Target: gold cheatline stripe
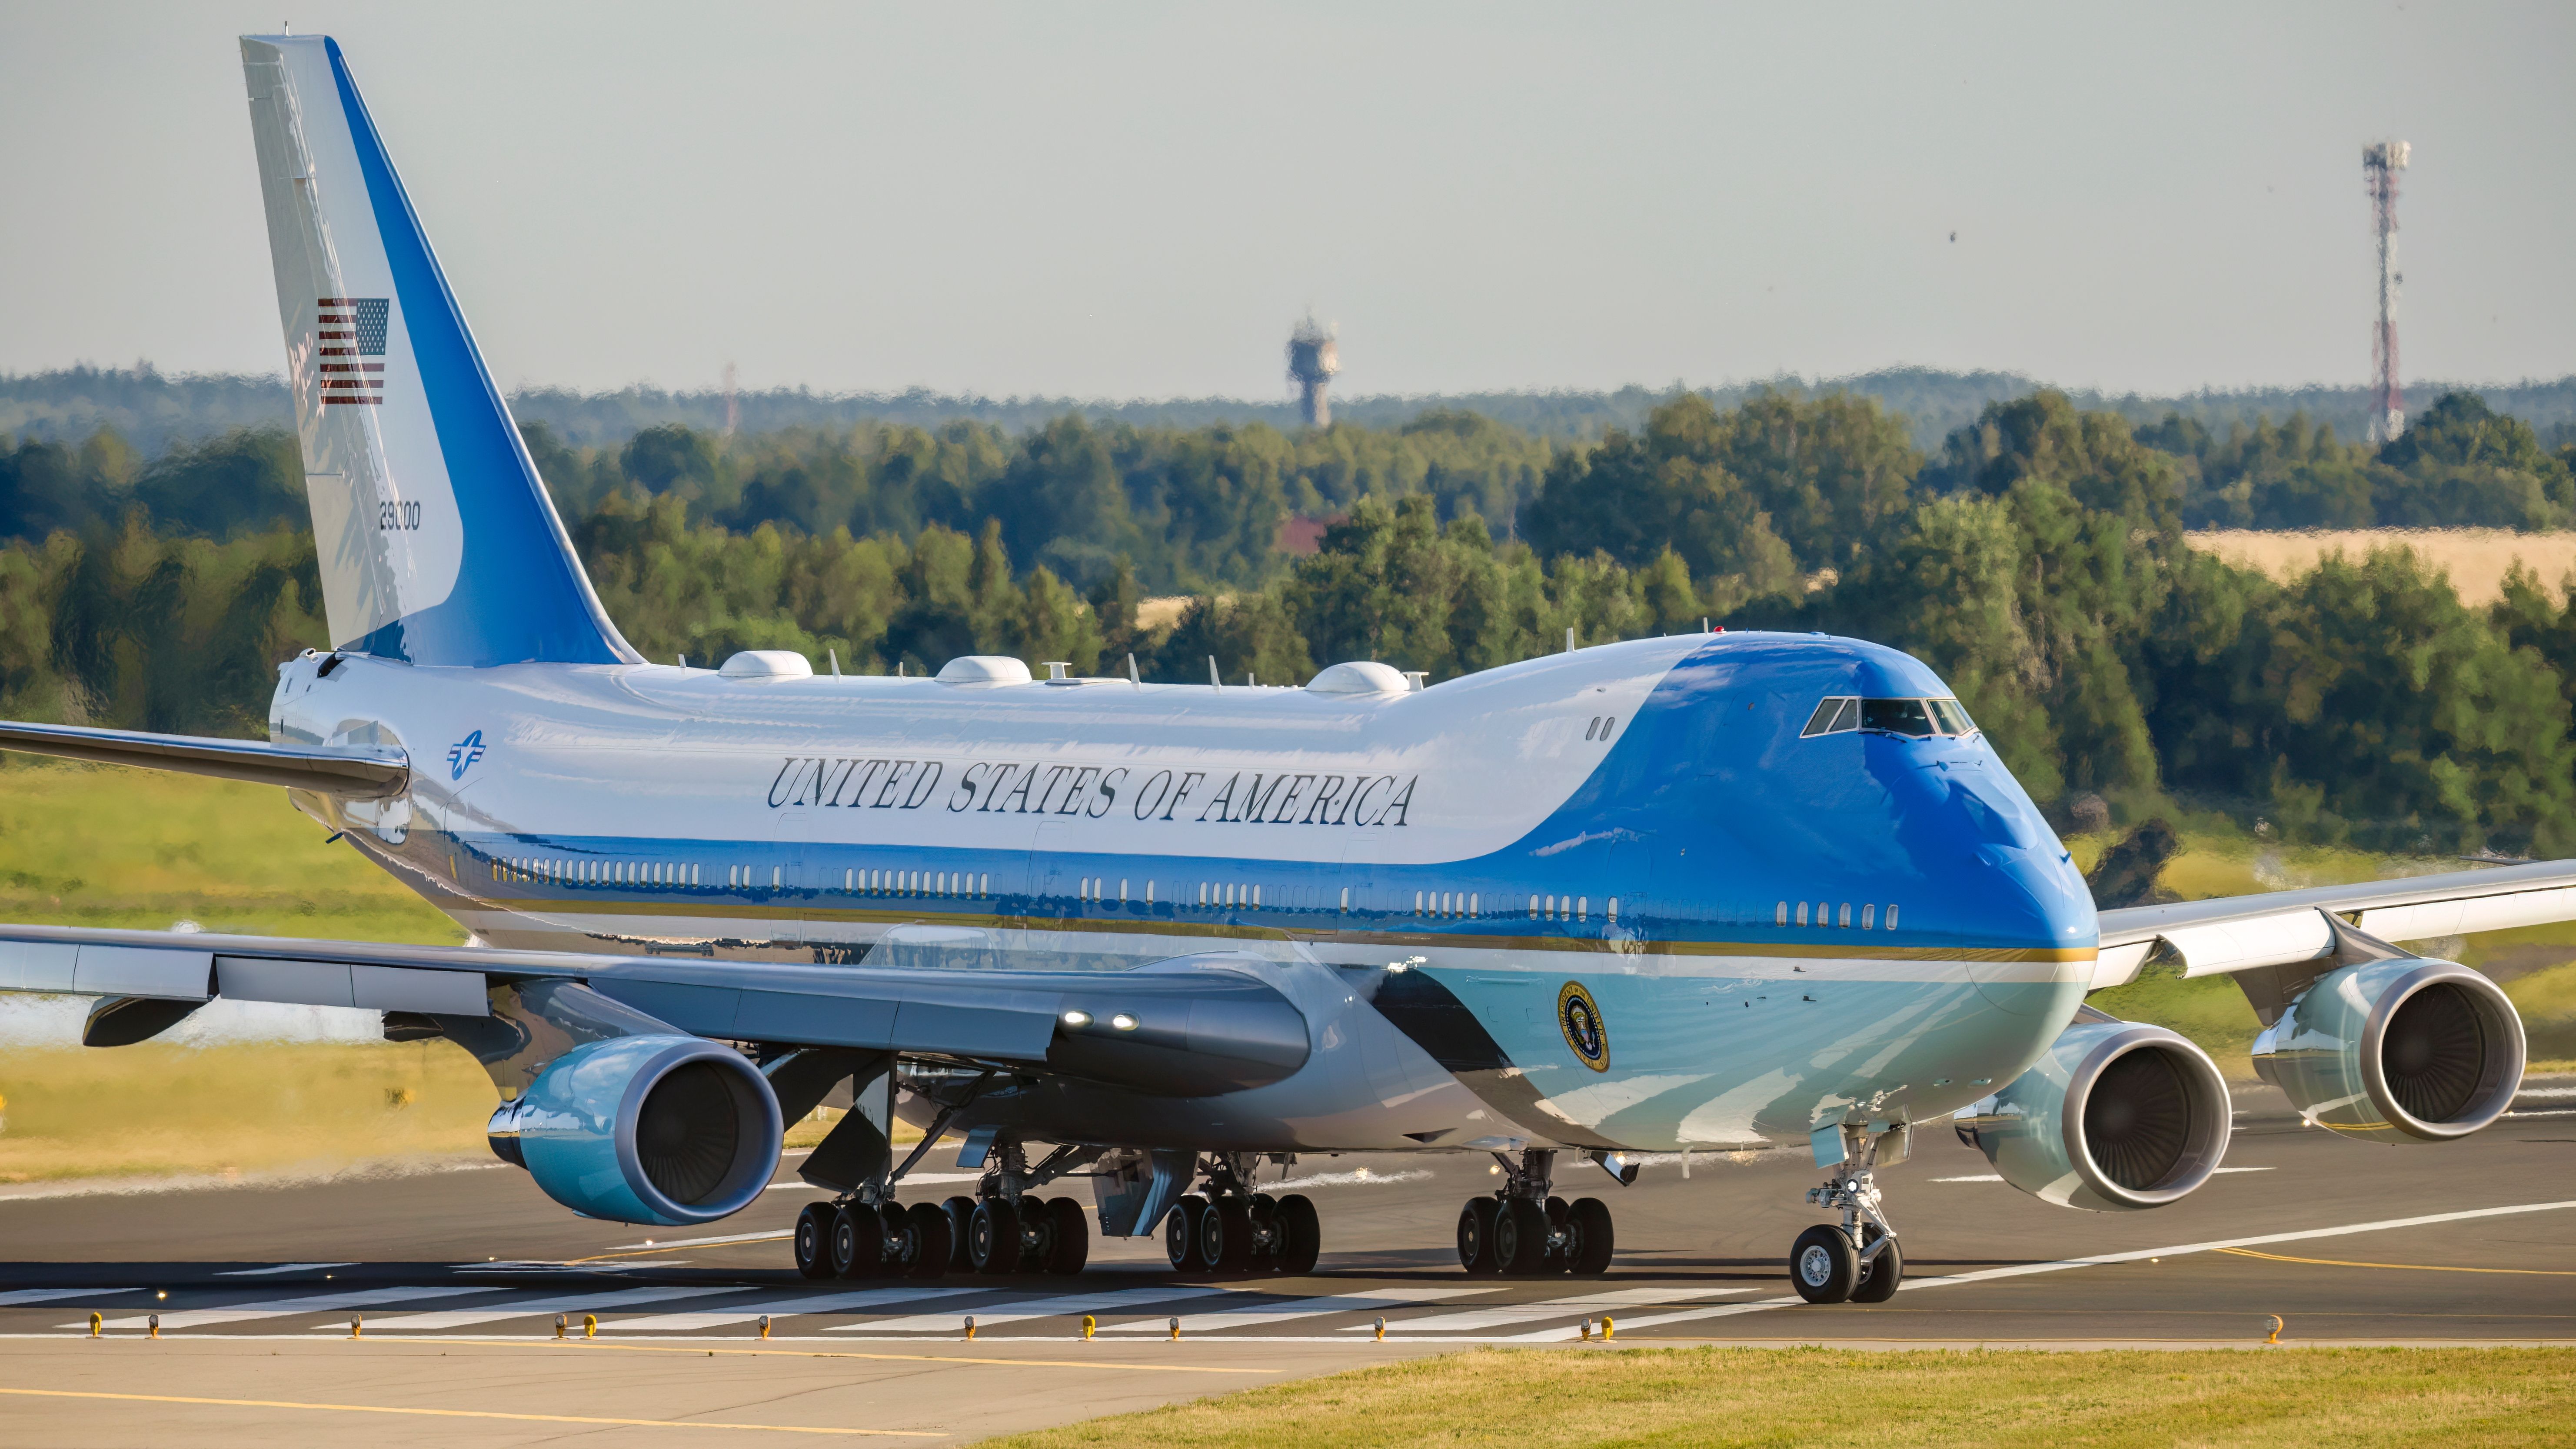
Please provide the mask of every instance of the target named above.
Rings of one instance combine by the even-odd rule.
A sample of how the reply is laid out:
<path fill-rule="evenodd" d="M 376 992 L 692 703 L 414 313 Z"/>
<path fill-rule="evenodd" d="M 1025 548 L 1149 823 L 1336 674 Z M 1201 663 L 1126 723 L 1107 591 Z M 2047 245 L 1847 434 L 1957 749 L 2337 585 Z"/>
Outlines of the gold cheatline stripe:
<path fill-rule="evenodd" d="M 523 1413 L 475 1410 L 380 1406 L 290 1401 L 0 1387 L 0 1394 L 38 1397 L 235 1407 L 247 1407 L 591 1425 L 736 1430 L 831 1435 L 926 1438 L 952 1437 L 944 1432 L 772 1425 L 700 1421 Z"/>
<path fill-rule="evenodd" d="M 2024 962 L 2094 961 L 2097 948 L 1991 948 L 1887 947 L 1829 944 L 1580 939 L 1542 936 L 1462 935 L 1445 933 L 1291 928 L 1168 921 L 1114 921 L 855 908 L 779 912 L 749 904 L 733 906 L 648 900 L 498 900 L 475 897 L 486 908 L 518 915 L 591 915 L 739 919 L 898 925 L 913 924 L 1093 934 L 1136 934 L 1205 939 L 1302 941 L 1308 944 L 1470 948 L 1581 954 L 1776 957 L 1780 958 Z"/>

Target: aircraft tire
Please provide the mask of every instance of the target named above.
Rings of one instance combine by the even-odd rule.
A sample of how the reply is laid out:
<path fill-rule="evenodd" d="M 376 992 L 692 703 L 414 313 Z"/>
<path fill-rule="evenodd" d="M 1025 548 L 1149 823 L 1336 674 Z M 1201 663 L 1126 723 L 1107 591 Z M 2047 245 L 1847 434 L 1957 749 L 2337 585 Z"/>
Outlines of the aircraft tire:
<path fill-rule="evenodd" d="M 1087 1262 L 1090 1235 L 1087 1218 L 1079 1203 L 1068 1197 L 1058 1197 L 1047 1201 L 1045 1209 L 1053 1230 L 1053 1240 L 1047 1270 L 1058 1275 L 1080 1274 Z"/>
<path fill-rule="evenodd" d="M 1900 1245 L 1892 1239 L 1886 1239 L 1875 1257 L 1858 1265 L 1858 1276 L 1848 1300 L 1857 1303 L 1885 1303 L 1893 1297 L 1902 1283 L 1904 1266 Z M 1885 1235 L 1873 1224 L 1864 1229 L 1866 1242 L 1879 1243 Z"/>
<path fill-rule="evenodd" d="M 1832 1304 L 1849 1300 L 1858 1279 L 1857 1249 L 1838 1225 L 1820 1224 L 1803 1231 L 1793 1246 L 1789 1264 L 1792 1286 L 1802 1299 L 1812 1304 Z"/>
<path fill-rule="evenodd" d="M 1540 1203 L 1517 1198 L 1504 1203 L 1494 1232 L 1494 1252 L 1506 1276 L 1534 1276 L 1545 1268 L 1549 1231 L 1546 1211 Z"/>
<path fill-rule="evenodd" d="M 1320 1218 L 1310 1199 L 1301 1194 L 1292 1194 L 1279 1200 L 1276 1218 L 1281 1236 L 1275 1271 L 1287 1276 L 1304 1276 L 1313 1273 L 1320 1253 Z"/>
<path fill-rule="evenodd" d="M 979 1200 L 970 1229 L 970 1254 L 977 1272 L 988 1275 L 1007 1275 L 1021 1270 L 1023 1245 L 1020 1209 L 1006 1198 L 992 1197 Z"/>
<path fill-rule="evenodd" d="M 916 1253 L 908 1269 L 909 1276 L 917 1278 L 935 1278 L 945 1275 L 951 1268 L 954 1250 L 953 1218 L 945 1206 L 918 1202 L 905 1210 L 909 1227 L 916 1244 Z"/>
<path fill-rule="evenodd" d="M 1230 1196 L 1214 1200 L 1202 1223 L 1203 1242 L 1200 1256 L 1205 1266 L 1214 1271 L 1230 1274 L 1245 1273 L 1252 1267 L 1253 1229 L 1249 1206 L 1241 1197 Z"/>
<path fill-rule="evenodd" d="M 830 1242 L 834 1210 L 828 1202 L 817 1201 L 808 1204 L 799 1214 L 792 1237 L 792 1248 L 795 1264 L 801 1277 L 812 1281 L 833 1276 Z"/>
<path fill-rule="evenodd" d="M 847 1279 L 866 1279 L 880 1276 L 883 1270 L 884 1250 L 884 1221 L 875 1207 L 864 1203 L 852 1202 L 842 1206 L 835 1215 L 831 1237 L 832 1265 L 836 1276 Z"/>
<path fill-rule="evenodd" d="M 1175 1271 L 1196 1271 L 1196 1248 L 1200 1235 L 1200 1219 L 1208 1205 L 1206 1198 L 1196 1194 L 1187 1194 L 1178 1200 L 1165 1219 L 1165 1241 L 1168 1261 Z"/>
<path fill-rule="evenodd" d="M 1471 1276 L 1491 1276 L 1502 1270 L 1494 1251 L 1495 1228 L 1502 1204 L 1492 1197 L 1470 1198 L 1462 1209 L 1457 1228 L 1457 1246 L 1462 1268 Z"/>
<path fill-rule="evenodd" d="M 1574 1234 L 1573 1249 L 1568 1264 L 1568 1272 L 1580 1276 L 1598 1276 L 1608 1271 L 1615 1249 L 1615 1228 L 1611 1211 L 1600 1199 L 1587 1197 L 1575 1200 L 1569 1207 L 1569 1222 Z"/>
<path fill-rule="evenodd" d="M 950 1220 L 949 1240 L 951 1247 L 949 1270 L 953 1272 L 976 1271 L 970 1250 L 972 1220 L 976 1206 L 975 1198 L 957 1194 L 945 1199 L 941 1206 Z"/>

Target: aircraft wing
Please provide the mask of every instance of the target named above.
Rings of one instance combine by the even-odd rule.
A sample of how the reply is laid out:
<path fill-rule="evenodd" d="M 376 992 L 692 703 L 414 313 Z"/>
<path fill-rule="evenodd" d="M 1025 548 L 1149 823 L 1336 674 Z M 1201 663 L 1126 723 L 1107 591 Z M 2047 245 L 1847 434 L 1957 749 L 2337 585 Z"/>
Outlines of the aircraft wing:
<path fill-rule="evenodd" d="M 234 779 L 358 798 L 399 795 L 408 785 L 410 769 L 406 753 L 398 749 L 364 746 L 292 746 L 253 741 L 71 726 L 0 721 L 0 749 Z"/>
<path fill-rule="evenodd" d="M 2561 860 L 2353 884 L 2100 911 L 2100 949 L 2092 989 L 2123 985 L 2133 979 L 2159 940 L 2183 957 L 2186 976 L 2233 973 L 2318 959 L 2336 949 L 2327 912 L 2346 919 L 2355 930 L 2379 940 L 2401 942 L 2576 919 L 2576 860 Z"/>
<path fill-rule="evenodd" d="M 1209 1095 L 1277 1082 L 1302 1066 L 1310 1049 L 1306 1018 L 1245 956 L 1208 955 L 1120 973 L 964 971 L 761 963 L 685 958 L 417 946 L 259 936 L 115 930 L 0 924 L 0 990 L 91 995 L 138 1007 L 120 1030 L 94 1011 L 88 1040 L 103 1046 L 148 1038 L 212 998 L 381 1009 L 450 1019 L 489 1017 L 512 1005 L 507 993 L 547 982 L 576 984 L 678 1032 L 724 1040 L 942 1055 L 973 1063 L 1051 1072 L 1173 1096 Z"/>

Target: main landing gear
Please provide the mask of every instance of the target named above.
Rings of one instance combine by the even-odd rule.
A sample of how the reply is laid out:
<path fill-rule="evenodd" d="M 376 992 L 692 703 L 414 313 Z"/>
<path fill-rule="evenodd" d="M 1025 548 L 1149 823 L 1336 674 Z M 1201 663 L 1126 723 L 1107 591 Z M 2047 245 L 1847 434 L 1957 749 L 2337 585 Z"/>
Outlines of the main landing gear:
<path fill-rule="evenodd" d="M 1313 1272 L 1320 1250 L 1320 1220 L 1311 1200 L 1299 1193 L 1278 1197 L 1254 1191 L 1249 1183 L 1251 1154 L 1214 1154 L 1204 1188 L 1180 1198 L 1163 1222 L 1167 1257 L 1175 1270 L 1199 1274 L 1278 1274 L 1300 1277 Z"/>
<path fill-rule="evenodd" d="M 873 1196 L 874 1188 L 833 1203 L 810 1203 L 799 1216 L 793 1238 L 797 1270 L 807 1279 L 935 1278 L 952 1271 L 994 1275 L 1035 1272 L 1078 1274 L 1087 1263 L 1091 1227 L 1081 1205 L 1069 1197 L 1042 1199 L 1029 1189 L 1048 1180 L 1076 1149 L 1063 1149 L 1033 1174 L 1015 1143 L 996 1147 L 1003 1164 L 984 1178 L 977 1197 L 953 1196 L 941 1203 L 915 1202 L 907 1206 Z"/>
<path fill-rule="evenodd" d="M 1524 1150 L 1517 1162 L 1501 1151 L 1494 1154 L 1506 1172 L 1506 1184 L 1491 1196 L 1469 1199 L 1458 1218 L 1457 1243 L 1461 1265 L 1470 1274 L 1523 1276 L 1560 1273 L 1595 1276 L 1607 1271 L 1613 1255 L 1615 1238 L 1611 1212 L 1601 1200 L 1587 1197 L 1568 1202 L 1552 1194 L 1553 1149 Z"/>
<path fill-rule="evenodd" d="M 1883 1303 L 1892 1298 L 1902 1282 L 1905 1264 L 1895 1233 L 1886 1218 L 1868 1158 L 1859 1167 L 1846 1163 L 1823 1186 L 1809 1190 L 1807 1201 L 1840 1211 L 1840 1223 L 1811 1226 L 1797 1237 L 1789 1260 L 1793 1289 L 1810 1304 L 1846 1302 Z"/>

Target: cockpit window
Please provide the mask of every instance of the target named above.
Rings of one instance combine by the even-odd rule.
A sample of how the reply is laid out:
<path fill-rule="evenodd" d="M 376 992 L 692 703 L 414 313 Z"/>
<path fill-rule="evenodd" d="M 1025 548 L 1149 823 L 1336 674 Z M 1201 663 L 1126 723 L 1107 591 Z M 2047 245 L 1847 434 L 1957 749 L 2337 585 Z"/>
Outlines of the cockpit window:
<path fill-rule="evenodd" d="M 1802 737 L 1850 731 L 1859 728 L 1858 711 L 1859 701 L 1853 697 L 1828 697 L 1821 701 L 1802 732 Z"/>
<path fill-rule="evenodd" d="M 1956 699 L 1885 699 L 1830 696 L 1821 701 L 1802 732 L 1802 737 L 1865 730 L 1916 738 L 1969 735 L 1976 730 L 1974 724 Z"/>

